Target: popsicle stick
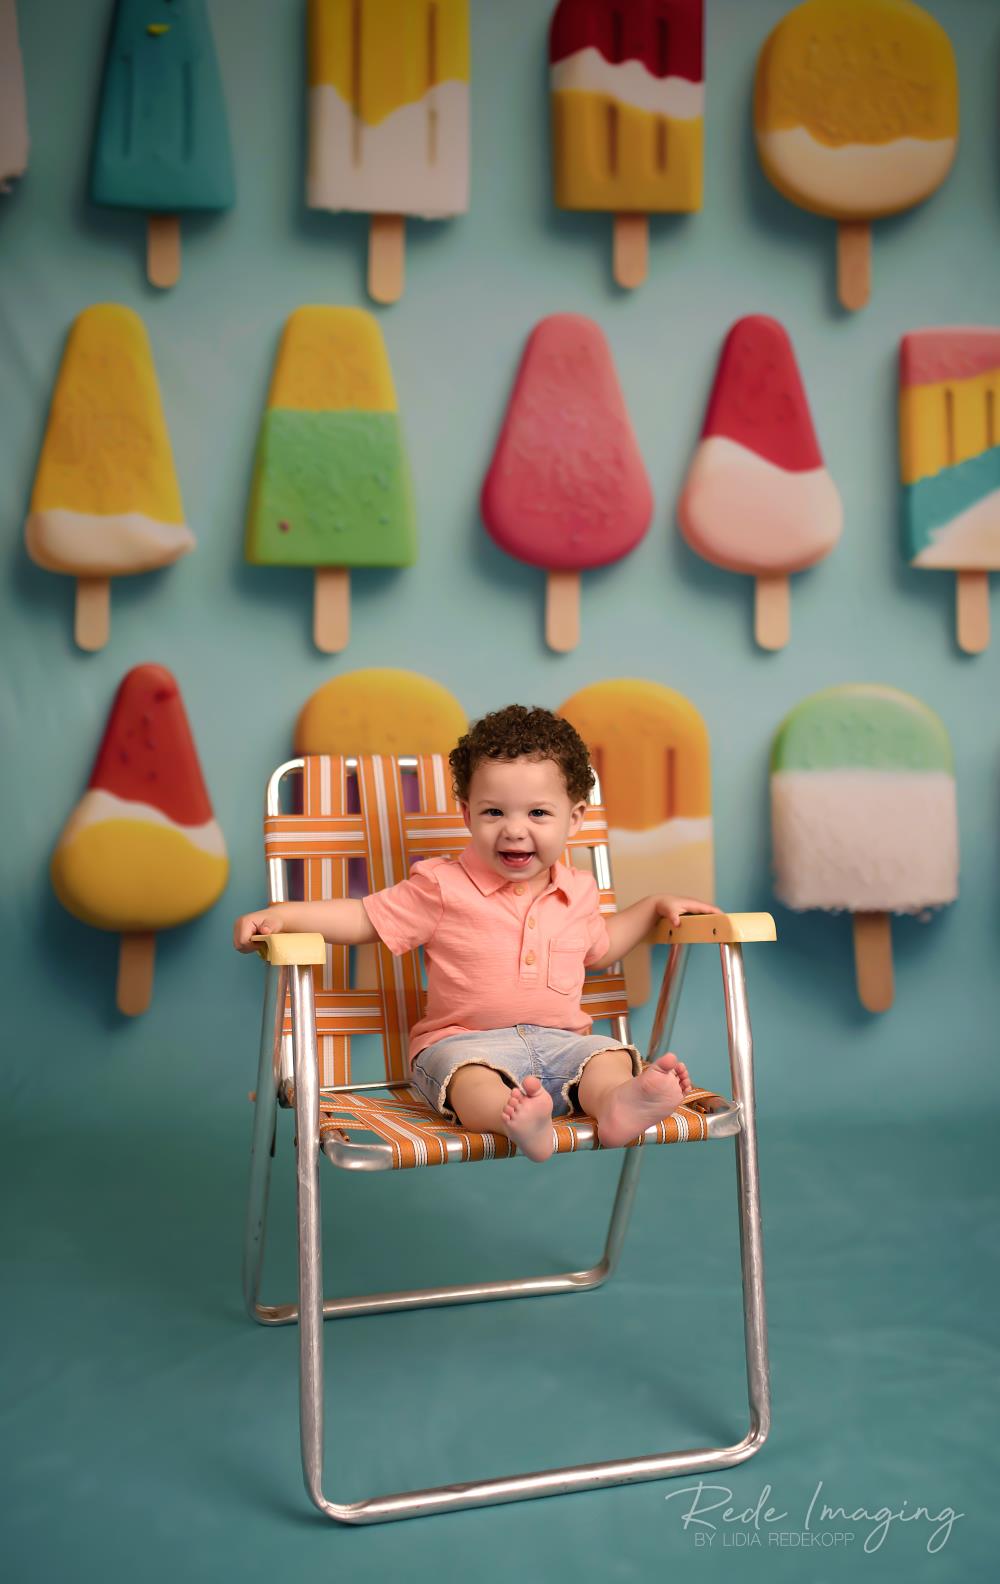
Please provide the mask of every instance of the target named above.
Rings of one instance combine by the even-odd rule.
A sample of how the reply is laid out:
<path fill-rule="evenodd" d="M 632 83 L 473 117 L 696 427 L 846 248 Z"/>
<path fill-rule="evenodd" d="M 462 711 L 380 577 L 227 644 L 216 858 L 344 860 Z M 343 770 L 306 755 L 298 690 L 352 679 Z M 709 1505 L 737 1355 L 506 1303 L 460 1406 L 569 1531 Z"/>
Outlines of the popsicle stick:
<path fill-rule="evenodd" d="M 178 215 L 152 214 L 147 217 L 147 276 L 150 284 L 164 289 L 174 286 L 179 279 L 181 271 L 180 223 Z"/>
<path fill-rule="evenodd" d="M 118 1009 L 127 1016 L 140 1015 L 148 1009 L 152 995 L 155 955 L 155 934 L 151 932 L 123 934 L 120 938 L 120 946 L 116 998 Z"/>
<path fill-rule="evenodd" d="M 957 635 L 959 647 L 965 652 L 975 654 L 985 651 L 989 647 L 990 635 L 989 580 L 987 571 L 959 571 L 957 575 Z"/>
<path fill-rule="evenodd" d="M 548 571 L 547 576 L 546 599 L 546 640 L 550 648 L 558 652 L 568 652 L 578 646 L 580 633 L 579 622 L 580 580 L 579 573 L 574 571 Z"/>
<path fill-rule="evenodd" d="M 347 568 L 317 568 L 315 574 L 314 605 L 314 640 L 317 648 L 326 653 L 338 653 L 347 646 L 350 632 L 350 574 Z"/>
<path fill-rule="evenodd" d="M 613 277 L 617 285 L 626 289 L 634 289 L 645 281 L 648 269 L 648 219 L 646 214 L 615 214 L 613 224 Z"/>
<path fill-rule="evenodd" d="M 838 296 L 842 306 L 851 311 L 859 310 L 868 304 L 871 291 L 871 227 L 867 221 L 845 221 L 838 223 Z"/>
<path fill-rule="evenodd" d="M 882 1012 L 891 1008 L 894 998 L 894 980 L 890 916 L 886 913 L 867 913 L 852 914 L 857 991 L 863 1006 L 870 1012 Z"/>
<path fill-rule="evenodd" d="M 640 944 L 625 957 L 623 964 L 628 1004 L 632 1007 L 643 1005 L 651 996 L 651 951 L 648 945 Z"/>
<path fill-rule="evenodd" d="M 79 578 L 76 583 L 74 637 L 79 648 L 88 651 L 101 650 L 108 642 L 110 627 L 110 580 L 105 577 Z"/>
<path fill-rule="evenodd" d="M 757 576 L 755 580 L 755 600 L 754 631 L 757 644 L 764 649 L 774 651 L 782 648 L 788 643 L 790 634 L 790 601 L 789 580 L 786 574 Z"/>
<path fill-rule="evenodd" d="M 373 214 L 370 219 L 367 291 L 374 301 L 387 304 L 395 302 L 402 296 L 405 282 L 405 216 L 390 214 Z"/>

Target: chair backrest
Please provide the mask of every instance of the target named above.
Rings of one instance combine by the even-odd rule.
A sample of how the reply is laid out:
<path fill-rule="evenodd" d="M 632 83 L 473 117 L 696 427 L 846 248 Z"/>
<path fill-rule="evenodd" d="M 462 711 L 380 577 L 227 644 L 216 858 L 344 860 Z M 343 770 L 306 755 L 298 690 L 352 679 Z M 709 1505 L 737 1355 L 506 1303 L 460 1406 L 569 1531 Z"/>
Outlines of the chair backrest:
<path fill-rule="evenodd" d="M 328 900 L 383 889 L 407 877 L 414 862 L 433 856 L 457 858 L 470 840 L 451 790 L 449 765 L 443 755 L 414 756 L 313 756 L 288 762 L 274 771 L 268 786 L 265 819 L 265 845 L 271 902 L 286 900 L 297 894 L 306 900 Z M 352 1035 L 381 1034 L 387 1082 L 406 1082 L 408 1030 L 423 1012 L 424 991 L 418 951 L 395 957 L 379 942 L 374 949 L 378 985 L 352 987 L 350 947 L 328 945 L 326 966 L 314 970 L 321 1088 L 350 1085 Z M 592 869 L 599 888 L 601 912 L 615 911 L 609 858 L 606 815 L 596 785 L 584 821 L 569 845 L 565 860 Z M 581 1003 L 594 1019 L 627 1019 L 627 1003 L 622 972 L 606 971 L 588 976 Z M 283 1077 L 291 1077 L 290 1022 L 286 1006 L 282 1064 Z M 288 777 L 296 778 L 292 813 L 281 812 Z"/>

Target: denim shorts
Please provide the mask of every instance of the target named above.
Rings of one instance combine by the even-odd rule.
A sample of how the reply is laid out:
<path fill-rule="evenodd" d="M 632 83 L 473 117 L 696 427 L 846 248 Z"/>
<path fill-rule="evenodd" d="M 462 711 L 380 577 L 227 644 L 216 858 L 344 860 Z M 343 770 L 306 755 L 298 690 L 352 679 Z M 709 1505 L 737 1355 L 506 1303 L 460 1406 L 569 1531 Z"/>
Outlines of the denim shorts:
<path fill-rule="evenodd" d="M 578 1098 L 575 1088 L 589 1059 L 600 1051 L 623 1048 L 631 1055 L 633 1075 L 641 1070 L 641 1059 L 636 1048 L 602 1035 L 582 1035 L 565 1030 L 529 1024 L 522 1024 L 493 1030 L 469 1032 L 448 1037 L 420 1051 L 411 1064 L 411 1084 L 440 1114 L 457 1123 L 457 1116 L 445 1099 L 449 1082 L 459 1067 L 470 1064 L 492 1067 L 514 1087 L 520 1087 L 527 1076 L 536 1075 L 553 1100 L 553 1116 L 569 1115 L 576 1109 Z"/>

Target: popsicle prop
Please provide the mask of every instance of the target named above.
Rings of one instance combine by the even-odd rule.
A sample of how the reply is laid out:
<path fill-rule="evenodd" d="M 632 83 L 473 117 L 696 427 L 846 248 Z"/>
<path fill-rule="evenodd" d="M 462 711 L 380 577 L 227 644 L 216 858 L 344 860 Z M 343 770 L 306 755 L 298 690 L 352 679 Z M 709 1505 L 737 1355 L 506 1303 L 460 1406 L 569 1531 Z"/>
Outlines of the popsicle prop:
<path fill-rule="evenodd" d="M 861 309 L 870 297 L 871 220 L 906 209 L 926 199 L 943 182 L 953 164 L 958 138 L 959 97 L 957 71 L 951 43 L 941 26 L 913 0 L 806 0 L 782 19 L 765 42 L 757 63 L 754 116 L 758 154 L 766 175 L 786 199 L 838 222 L 838 295 L 845 309 Z"/>
<path fill-rule="evenodd" d="M 305 754 L 447 754 L 469 725 L 458 699 L 439 683 L 420 674 L 392 668 L 370 668 L 336 677 L 321 686 L 307 701 L 299 715 L 294 732 L 295 752 Z M 365 944 L 355 948 L 355 983 L 358 988 L 374 988 L 378 984 L 375 946 Z M 358 898 L 367 894 L 370 888 L 364 860 L 348 861 L 348 895 Z M 348 808 L 358 809 L 356 784 L 348 782 Z M 411 788 L 414 777 L 403 779 L 404 801 Z"/>
<path fill-rule="evenodd" d="M 19 44 L 15 0 L 0 0 L 0 193 L 9 191 L 13 182 L 25 173 L 28 161 L 29 141 L 23 67 Z"/>
<path fill-rule="evenodd" d="M 134 1016 L 147 1010 L 152 992 L 156 932 L 185 923 L 213 906 L 225 887 L 228 869 L 224 839 L 213 814 L 177 683 L 164 667 L 145 663 L 127 673 L 118 689 L 86 792 L 63 829 L 51 863 L 51 881 L 61 905 L 90 926 L 121 934 L 116 1004 L 123 1013 Z"/>
<path fill-rule="evenodd" d="M 289 317 L 282 337 L 258 445 L 246 541 L 246 560 L 256 564 L 315 568 L 314 639 L 323 652 L 340 652 L 349 641 L 349 571 L 350 567 L 407 566 L 417 558 L 411 486 L 390 366 L 380 330 L 372 314 L 356 308 L 302 307 Z"/>
<path fill-rule="evenodd" d="M 838 492 L 824 465 L 812 423 L 809 406 L 789 337 L 777 320 L 752 315 L 737 322 L 726 336 L 701 435 L 678 506 L 678 519 L 684 538 L 698 554 L 719 566 L 755 577 L 755 638 L 761 647 L 771 650 L 782 648 L 789 638 L 789 574 L 811 566 L 829 553 L 842 533 L 842 507 Z"/>
<path fill-rule="evenodd" d="M 680 693 L 650 681 L 623 679 L 600 682 L 581 689 L 559 706 L 557 713 L 570 721 L 587 744 L 608 815 L 610 855 L 617 904 L 620 910 L 649 895 L 666 891 L 711 901 L 714 893 L 714 869 L 709 738 L 702 716 Z M 641 943 L 624 961 L 629 1004 L 642 1004 L 650 995 L 650 946 Z"/>
<path fill-rule="evenodd" d="M 405 269 L 405 216 L 440 219 L 466 212 L 469 200 L 469 29 L 467 0 L 308 0 L 309 138 L 307 200 L 310 208 L 370 213 L 368 291 L 377 302 L 392 303 L 402 295 Z"/>
<path fill-rule="evenodd" d="M 894 997 L 890 913 L 918 913 L 954 901 L 958 883 L 958 837 L 953 755 L 942 720 L 916 698 L 887 686 L 852 685 L 828 688 L 804 700 L 783 721 L 776 736 L 771 759 L 771 804 L 776 895 L 791 909 L 849 910 L 853 918 L 857 989 L 862 1004 L 872 1013 L 889 1009 Z"/>
<path fill-rule="evenodd" d="M 228 127 L 220 76 L 204 0 L 117 0 L 106 55 L 91 173 L 91 198 L 98 205 L 143 210 L 147 215 L 147 276 L 152 284 L 165 288 L 176 284 L 181 266 L 179 215 L 186 211 L 217 211 L 232 207 L 235 197 Z"/>
<path fill-rule="evenodd" d="M 961 649 L 976 654 L 988 648 L 990 632 L 988 572 L 1000 568 L 1000 328 L 951 328 L 913 332 L 902 339 L 900 366 L 900 435 L 906 553 L 915 567 L 954 570 L 957 574 L 957 637 Z"/>
<path fill-rule="evenodd" d="M 75 642 L 85 650 L 101 649 L 108 641 L 110 614 L 109 578 L 167 566 L 195 547 L 194 537 L 186 524 L 147 334 L 137 314 L 123 306 L 102 303 L 81 312 L 71 328 L 54 391 L 25 530 L 27 552 L 42 568 L 76 577 Z"/>
<path fill-rule="evenodd" d="M 526 345 L 498 442 L 482 489 L 481 514 L 492 537 L 508 554 L 547 571 L 546 638 L 551 649 L 568 652 L 579 642 L 579 571 L 616 561 L 634 548 L 646 533 L 652 514 L 652 493 L 605 338 L 596 324 L 580 315 L 552 315 L 537 324 Z"/>
<path fill-rule="evenodd" d="M 567 210 L 609 211 L 614 214 L 613 275 L 618 285 L 629 289 L 641 284 L 647 273 L 649 213 L 697 211 L 702 205 L 704 76 L 703 65 L 704 0 L 560 0 L 551 22 L 549 44 L 555 203 Z"/>

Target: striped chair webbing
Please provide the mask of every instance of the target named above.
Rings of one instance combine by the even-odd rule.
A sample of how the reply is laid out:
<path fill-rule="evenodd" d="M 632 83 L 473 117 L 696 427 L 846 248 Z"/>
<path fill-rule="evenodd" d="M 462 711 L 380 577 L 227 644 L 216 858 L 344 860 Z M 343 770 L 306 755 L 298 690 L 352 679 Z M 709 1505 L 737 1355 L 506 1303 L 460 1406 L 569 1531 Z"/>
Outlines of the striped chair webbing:
<path fill-rule="evenodd" d="M 468 844 L 468 834 L 451 790 L 450 770 L 443 755 L 417 755 L 418 810 L 408 809 L 399 759 L 384 754 L 358 757 L 356 800 L 344 757 L 312 756 L 305 758 L 300 813 L 266 816 L 265 849 L 267 858 L 302 862 L 305 899 L 318 900 L 349 896 L 349 860 L 365 858 L 370 890 L 379 890 L 406 877 L 415 861 L 432 856 L 458 857 Z M 326 966 L 314 971 L 321 1087 L 350 1083 L 350 1035 L 382 1033 L 387 1081 L 406 1081 L 408 1030 L 422 1013 L 424 996 L 417 952 L 395 957 L 380 943 L 376 948 L 379 981 L 377 991 L 349 988 L 349 949 L 328 946 Z M 623 976 L 610 972 L 587 976 L 581 1003 L 595 1020 L 628 1014 Z M 590 805 L 578 832 L 569 838 L 568 849 L 607 845 L 606 813 L 602 805 Z M 601 913 L 615 912 L 614 892 L 610 887 L 600 890 Z M 290 1040 L 290 1013 L 286 1005 L 284 1035 Z M 350 808 L 352 800 L 361 803 L 359 812 Z"/>
<path fill-rule="evenodd" d="M 376 1141 L 390 1145 L 392 1168 L 400 1169 L 504 1158 L 518 1154 L 516 1146 L 503 1134 L 473 1132 L 447 1121 L 413 1090 L 395 1090 L 388 1097 L 372 1092 L 321 1096 L 320 1134 L 358 1145 Z M 624 1147 L 707 1140 L 711 1112 L 729 1108 L 729 1101 L 710 1091 L 694 1088 L 672 1115 L 655 1124 L 654 1136 L 640 1135 Z M 599 1137 L 590 1132 L 591 1119 L 575 1116 L 553 1118 L 556 1154 L 601 1148 Z"/>

